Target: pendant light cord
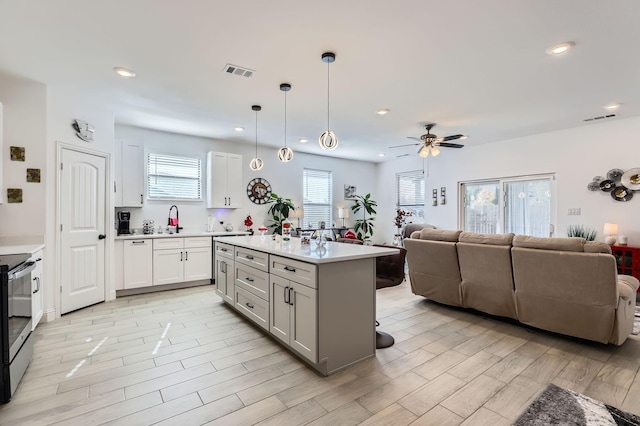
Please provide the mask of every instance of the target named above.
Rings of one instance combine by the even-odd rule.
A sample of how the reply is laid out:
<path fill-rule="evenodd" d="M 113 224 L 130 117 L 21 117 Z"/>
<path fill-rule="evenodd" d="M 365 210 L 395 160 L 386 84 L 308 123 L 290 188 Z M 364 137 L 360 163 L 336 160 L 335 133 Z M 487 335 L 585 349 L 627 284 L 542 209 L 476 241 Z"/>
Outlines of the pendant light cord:
<path fill-rule="evenodd" d="M 330 69 L 329 71 L 330 62 L 327 62 L 327 131 L 330 131 L 330 123 L 329 119 L 330 105 Z"/>
<path fill-rule="evenodd" d="M 287 92 L 286 90 L 284 91 L 285 95 L 284 100 L 285 98 L 284 107 L 284 119 L 285 117 L 284 124 L 284 133 L 285 149 L 287 146 Z"/>
<path fill-rule="evenodd" d="M 256 111 L 255 118 L 255 134 L 256 142 L 255 151 L 255 155 L 256 159 L 258 157 L 257 152 L 258 141 L 257 143 L 258 132 L 257 124 L 258 118 L 258 111 Z"/>

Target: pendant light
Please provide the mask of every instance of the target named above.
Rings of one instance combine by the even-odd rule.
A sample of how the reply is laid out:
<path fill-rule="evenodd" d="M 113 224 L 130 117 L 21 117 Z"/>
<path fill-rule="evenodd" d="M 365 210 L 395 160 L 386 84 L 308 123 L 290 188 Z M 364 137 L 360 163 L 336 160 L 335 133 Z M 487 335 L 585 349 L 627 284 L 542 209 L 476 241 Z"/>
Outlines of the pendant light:
<path fill-rule="evenodd" d="M 323 62 L 327 63 L 327 130 L 320 135 L 319 142 L 320 146 L 324 149 L 331 150 L 337 148 L 339 142 L 337 136 L 330 129 L 329 115 L 330 97 L 329 93 L 330 91 L 329 68 L 329 64 L 335 62 L 335 54 L 331 52 L 324 52 L 321 57 Z"/>
<path fill-rule="evenodd" d="M 258 157 L 257 149 L 258 147 L 258 126 L 257 121 L 258 113 L 261 109 L 261 105 L 254 105 L 250 108 L 256 113 L 256 128 L 255 126 L 256 135 L 255 142 L 256 140 L 255 156 L 250 162 L 250 169 L 254 171 L 259 171 L 263 166 L 263 160 Z"/>
<path fill-rule="evenodd" d="M 280 161 L 284 162 L 288 162 L 292 160 L 293 156 L 293 150 L 287 146 L 287 126 L 286 128 L 287 120 L 287 107 L 286 98 L 287 92 L 291 90 L 291 85 L 287 83 L 281 83 L 280 86 L 280 90 L 284 92 L 284 118 L 284 147 L 280 148 L 278 152 L 278 157 Z"/>

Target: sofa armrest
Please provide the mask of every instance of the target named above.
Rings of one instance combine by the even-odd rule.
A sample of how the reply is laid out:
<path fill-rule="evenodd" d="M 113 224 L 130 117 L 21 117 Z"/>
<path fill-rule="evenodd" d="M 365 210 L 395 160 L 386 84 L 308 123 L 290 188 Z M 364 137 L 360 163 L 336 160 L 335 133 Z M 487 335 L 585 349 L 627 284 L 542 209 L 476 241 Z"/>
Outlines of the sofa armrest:
<path fill-rule="evenodd" d="M 626 275 L 618 275 L 618 288 L 622 297 L 622 292 L 621 288 L 625 288 L 625 287 L 629 289 L 631 293 L 631 297 L 635 297 L 635 293 L 636 293 L 640 285 L 639 280 L 632 276 Z"/>

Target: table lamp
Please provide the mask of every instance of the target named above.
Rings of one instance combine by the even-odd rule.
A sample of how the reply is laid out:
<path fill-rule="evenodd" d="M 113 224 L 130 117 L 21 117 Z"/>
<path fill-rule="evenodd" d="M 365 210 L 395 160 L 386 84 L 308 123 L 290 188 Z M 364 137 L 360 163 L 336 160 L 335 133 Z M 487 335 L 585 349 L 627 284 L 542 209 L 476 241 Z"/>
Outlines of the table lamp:
<path fill-rule="evenodd" d="M 342 226 L 344 229 L 345 225 L 345 219 L 349 217 L 349 209 L 347 208 L 339 208 L 338 211 L 338 218 L 343 220 Z"/>
<path fill-rule="evenodd" d="M 605 237 L 605 238 L 604 242 L 609 245 L 614 245 L 616 242 L 616 237 L 612 236 L 618 233 L 618 226 L 617 224 L 609 223 L 605 223 L 603 233 L 609 236 Z"/>

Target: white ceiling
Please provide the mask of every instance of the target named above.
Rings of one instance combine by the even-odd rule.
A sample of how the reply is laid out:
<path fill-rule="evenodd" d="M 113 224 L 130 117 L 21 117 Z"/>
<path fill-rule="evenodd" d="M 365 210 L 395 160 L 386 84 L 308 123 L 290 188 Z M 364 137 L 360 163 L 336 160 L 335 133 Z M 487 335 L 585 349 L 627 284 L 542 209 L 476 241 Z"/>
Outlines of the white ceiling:
<path fill-rule="evenodd" d="M 468 146 L 584 125 L 583 119 L 606 114 L 603 105 L 613 102 L 621 103 L 616 119 L 640 114 L 640 24 L 640 1 L 628 0 L 398 0 L 326 0 L 319 2 L 292 0 L 248 1 L 183 0 L 121 0 L 99 1 L 73 0 L 0 0 L 0 71 L 52 85 L 67 86 L 113 108 L 117 123 L 255 144 L 255 115 L 250 106 L 258 103 L 264 108 L 258 115 L 258 145 L 283 146 L 284 136 L 284 93 L 279 90 L 280 83 L 289 82 L 293 88 L 287 95 L 287 142 L 295 151 L 374 161 L 394 159 L 400 154 L 416 155 L 417 147 L 391 149 L 387 147 L 412 142 L 406 138 L 424 133 L 423 124 L 437 122 L 433 132 L 439 136 L 462 133 L 470 136 L 463 143 Z M 316 139 L 327 127 L 327 65 L 320 60 L 322 52 L 335 51 L 337 61 L 330 65 L 331 96 L 330 125 L 341 141 L 336 151 L 322 151 Z M 568 54 L 557 58 L 544 53 L 549 46 L 569 40 L 577 44 Z M 256 70 L 250 79 L 222 72 L 227 63 Z M 136 79 L 124 80 L 111 71 L 114 66 L 131 67 L 137 74 Z M 385 116 L 375 115 L 380 107 L 392 110 Z M 237 125 L 247 129 L 241 135 L 233 130 Z M 456 150 L 443 150 L 443 155 L 456 155 Z M 310 140 L 305 145 L 297 141 L 303 137 Z"/>

